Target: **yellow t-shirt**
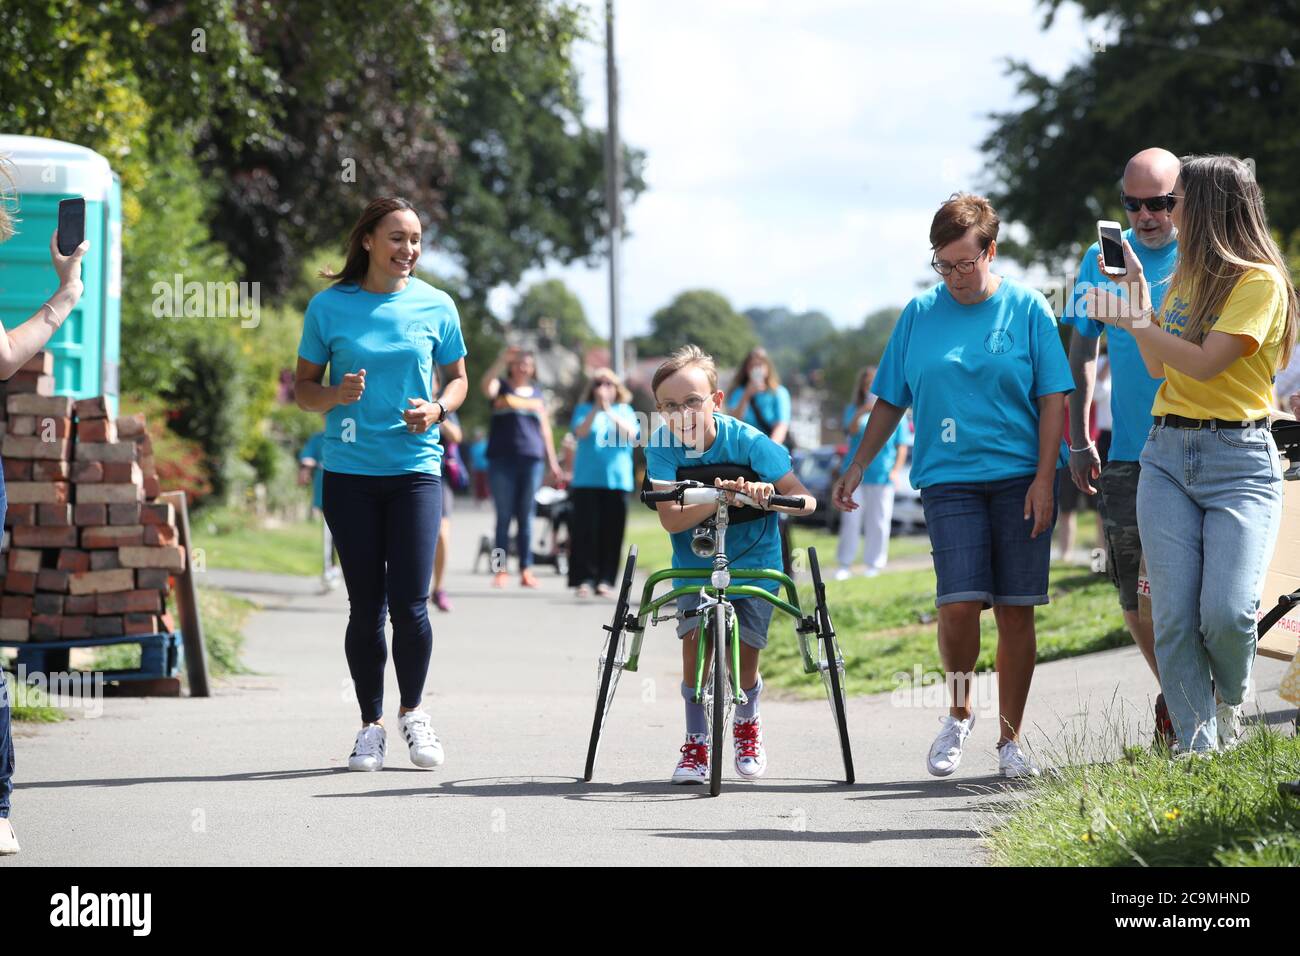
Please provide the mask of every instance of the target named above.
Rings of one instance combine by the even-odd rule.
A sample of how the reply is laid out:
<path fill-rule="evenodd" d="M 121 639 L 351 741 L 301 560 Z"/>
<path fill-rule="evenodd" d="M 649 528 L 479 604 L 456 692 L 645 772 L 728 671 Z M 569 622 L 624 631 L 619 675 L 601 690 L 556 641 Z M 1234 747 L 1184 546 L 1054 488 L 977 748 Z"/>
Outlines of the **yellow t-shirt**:
<path fill-rule="evenodd" d="M 1259 268 L 1244 273 L 1228 297 L 1220 315 L 1211 319 L 1211 330 L 1244 336 L 1251 340 L 1246 352 L 1225 370 L 1209 380 L 1201 382 L 1165 364 L 1165 379 L 1158 389 L 1152 411 L 1154 415 L 1173 414 L 1196 419 L 1255 420 L 1268 416 L 1285 327 L 1287 299 L 1284 281 L 1271 269 Z M 1187 323 L 1190 306 L 1176 288 L 1168 293 L 1158 322 L 1165 330 L 1180 336 Z"/>

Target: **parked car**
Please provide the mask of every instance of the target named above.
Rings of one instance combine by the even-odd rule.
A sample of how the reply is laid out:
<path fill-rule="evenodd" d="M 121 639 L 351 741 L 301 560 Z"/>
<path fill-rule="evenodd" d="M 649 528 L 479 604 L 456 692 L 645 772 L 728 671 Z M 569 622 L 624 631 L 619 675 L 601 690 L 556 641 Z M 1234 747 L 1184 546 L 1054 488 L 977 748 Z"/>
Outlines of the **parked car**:
<path fill-rule="evenodd" d="M 831 490 L 834 480 L 838 475 L 844 447 L 832 445 L 824 445 L 814 449 L 798 449 L 792 453 L 792 469 L 816 500 L 817 507 L 813 514 L 792 518 L 795 522 L 822 526 L 834 533 L 838 532 L 841 513 L 832 505 Z"/>
<path fill-rule="evenodd" d="M 891 531 L 894 536 L 926 532 L 926 524 L 919 492 L 910 485 L 910 460 L 903 468 L 899 483 L 895 487 L 894 505 L 892 514 Z"/>

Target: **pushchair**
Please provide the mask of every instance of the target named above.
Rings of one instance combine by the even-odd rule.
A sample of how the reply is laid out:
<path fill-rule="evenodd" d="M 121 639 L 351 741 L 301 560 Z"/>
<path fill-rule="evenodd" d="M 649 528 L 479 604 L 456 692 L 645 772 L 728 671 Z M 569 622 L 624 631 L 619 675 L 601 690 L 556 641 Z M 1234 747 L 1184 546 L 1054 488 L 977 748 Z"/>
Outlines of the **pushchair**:
<path fill-rule="evenodd" d="M 558 575 L 567 576 L 569 568 L 570 544 L 570 517 L 572 506 L 567 490 L 542 485 L 534 494 L 534 518 L 532 536 L 531 545 L 534 565 L 552 565 Z M 492 557 L 494 546 L 490 535 L 482 535 L 474 563 L 474 572 L 478 572 L 480 565 L 486 560 L 489 572 L 494 570 Z M 517 557 L 517 548 L 512 536 L 508 546 L 509 556 Z"/>

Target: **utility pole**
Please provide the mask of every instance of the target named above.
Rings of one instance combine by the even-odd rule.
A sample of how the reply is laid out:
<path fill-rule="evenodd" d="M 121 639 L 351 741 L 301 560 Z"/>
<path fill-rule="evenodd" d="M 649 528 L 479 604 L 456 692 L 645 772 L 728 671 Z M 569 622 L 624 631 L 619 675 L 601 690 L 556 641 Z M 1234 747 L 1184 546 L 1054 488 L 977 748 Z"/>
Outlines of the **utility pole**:
<path fill-rule="evenodd" d="M 607 133 L 605 147 L 606 200 L 608 217 L 609 268 L 609 306 L 611 363 L 614 373 L 621 378 L 625 377 L 624 360 L 624 346 L 619 303 L 620 244 L 622 227 L 621 198 L 623 183 L 623 165 L 618 123 L 618 84 L 614 42 L 614 17 L 613 0 L 605 0 L 606 24 Z"/>

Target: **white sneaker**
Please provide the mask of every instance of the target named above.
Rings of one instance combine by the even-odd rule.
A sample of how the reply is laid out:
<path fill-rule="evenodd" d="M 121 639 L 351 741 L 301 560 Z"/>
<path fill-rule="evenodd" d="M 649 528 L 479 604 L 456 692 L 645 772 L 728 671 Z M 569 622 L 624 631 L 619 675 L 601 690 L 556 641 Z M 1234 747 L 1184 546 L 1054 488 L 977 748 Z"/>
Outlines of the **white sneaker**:
<path fill-rule="evenodd" d="M 962 721 L 947 714 L 941 718 L 942 728 L 931 747 L 928 758 L 927 765 L 930 774 L 941 777 L 951 775 L 959 766 L 962 756 L 962 749 L 967 738 L 973 729 L 976 717 L 973 713 L 968 719 Z"/>
<path fill-rule="evenodd" d="M 0 818 L 0 856 L 7 856 L 19 853 L 19 846 L 12 826 L 8 818 Z"/>
<path fill-rule="evenodd" d="M 687 734 L 685 744 L 679 749 L 682 755 L 671 777 L 671 784 L 703 784 L 709 777 L 708 737 L 704 734 Z"/>
<path fill-rule="evenodd" d="M 751 720 L 735 719 L 733 726 L 733 735 L 735 751 L 735 767 L 738 774 L 746 778 L 757 778 L 763 774 L 767 765 L 767 761 L 760 718 L 756 716 Z"/>
<path fill-rule="evenodd" d="M 999 748 L 999 769 L 1003 776 L 1009 779 L 1021 779 L 1039 776 L 1040 772 L 1016 741 L 1008 741 Z"/>
<path fill-rule="evenodd" d="M 1216 717 L 1216 727 L 1218 746 L 1221 751 L 1229 750 L 1241 743 L 1244 730 L 1244 726 L 1242 718 L 1243 705 L 1232 705 L 1221 702 L 1217 704 Z"/>
<path fill-rule="evenodd" d="M 399 716 L 399 730 L 408 745 L 410 759 L 418 768 L 431 769 L 441 765 L 445 758 L 443 748 L 432 727 L 430 716 L 422 710 L 418 709 Z"/>
<path fill-rule="evenodd" d="M 851 580 L 852 572 L 850 568 L 841 566 L 836 571 L 834 575 L 834 580 L 839 581 Z"/>
<path fill-rule="evenodd" d="M 349 770 L 366 772 L 382 770 L 386 749 L 386 730 L 381 724 L 373 723 L 365 726 L 358 732 L 354 746 L 348 762 Z"/>

